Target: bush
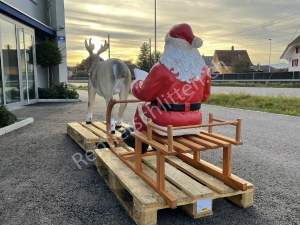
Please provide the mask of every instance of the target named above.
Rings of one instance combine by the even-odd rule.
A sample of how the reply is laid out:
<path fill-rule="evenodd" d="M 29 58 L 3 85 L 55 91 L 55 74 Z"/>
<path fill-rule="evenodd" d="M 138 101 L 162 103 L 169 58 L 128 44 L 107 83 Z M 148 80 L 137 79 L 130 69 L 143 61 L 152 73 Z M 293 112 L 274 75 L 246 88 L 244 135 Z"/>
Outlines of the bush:
<path fill-rule="evenodd" d="M 69 89 L 67 84 L 63 82 L 58 84 L 57 84 L 49 88 L 39 88 L 38 91 L 39 95 L 39 99 L 78 99 L 79 95 L 76 90 L 70 89 Z"/>
<path fill-rule="evenodd" d="M 1 105 L 0 106 L 0 128 L 10 125 L 16 122 L 17 121 L 17 117 L 11 112 L 5 107 L 7 106 Z"/>
<path fill-rule="evenodd" d="M 73 76 L 78 77 L 88 77 L 88 73 L 87 72 L 83 70 L 78 70 L 80 71 L 76 71 L 78 72 Z"/>

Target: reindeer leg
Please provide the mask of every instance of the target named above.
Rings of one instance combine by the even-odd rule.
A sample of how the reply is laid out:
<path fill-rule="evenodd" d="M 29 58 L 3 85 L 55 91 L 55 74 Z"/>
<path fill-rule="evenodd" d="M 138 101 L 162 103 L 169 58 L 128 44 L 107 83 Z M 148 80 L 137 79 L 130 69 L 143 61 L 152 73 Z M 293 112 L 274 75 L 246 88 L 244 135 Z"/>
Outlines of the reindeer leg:
<path fill-rule="evenodd" d="M 121 125 L 123 120 L 125 109 L 126 111 L 127 103 L 121 103 L 119 109 L 117 120 L 116 127 L 116 129 L 120 129 L 122 127 Z M 124 85 L 121 89 L 121 90 L 119 94 L 119 99 L 122 100 L 127 100 L 129 92 L 129 89 L 130 85 L 125 85 L 125 82 Z M 130 82 L 127 82 L 127 80 L 124 81 L 128 84 L 130 84 Z"/>
<path fill-rule="evenodd" d="M 124 113 L 127 106 L 127 103 L 120 103 L 118 115 L 117 119 L 116 128 L 117 130 L 121 128 L 122 127 L 121 123 L 122 124 Z M 121 95 L 120 98 L 121 100 Z M 122 100 L 124 100 L 123 98 Z"/>
<path fill-rule="evenodd" d="M 88 111 L 86 119 L 86 124 L 88 124 L 92 123 L 92 117 L 94 105 L 96 92 L 94 90 L 91 84 L 89 82 L 88 91 Z"/>
<path fill-rule="evenodd" d="M 111 124 L 111 133 L 114 134 L 115 134 L 115 128 L 114 113 L 114 107 L 111 112 L 111 122 L 110 120 Z M 109 102 L 112 98 L 112 96 L 104 99 L 106 99 L 106 101 L 107 107 Z"/>

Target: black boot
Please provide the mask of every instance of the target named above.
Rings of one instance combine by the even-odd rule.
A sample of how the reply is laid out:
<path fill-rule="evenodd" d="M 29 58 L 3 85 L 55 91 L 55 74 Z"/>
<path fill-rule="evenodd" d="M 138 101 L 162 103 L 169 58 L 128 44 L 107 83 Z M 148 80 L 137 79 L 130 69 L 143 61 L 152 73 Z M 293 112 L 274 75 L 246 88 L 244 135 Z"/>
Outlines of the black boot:
<path fill-rule="evenodd" d="M 134 131 L 134 128 L 132 127 L 127 127 L 123 130 L 122 134 L 122 138 L 125 143 L 129 146 L 135 149 L 135 137 L 131 136 L 130 133 Z M 142 153 L 143 153 L 147 152 L 148 146 L 148 144 L 144 143 L 142 143 Z"/>
<path fill-rule="evenodd" d="M 106 142 L 97 142 L 99 143 L 95 143 L 96 149 L 109 148 L 110 150 L 110 147 L 108 143 Z"/>

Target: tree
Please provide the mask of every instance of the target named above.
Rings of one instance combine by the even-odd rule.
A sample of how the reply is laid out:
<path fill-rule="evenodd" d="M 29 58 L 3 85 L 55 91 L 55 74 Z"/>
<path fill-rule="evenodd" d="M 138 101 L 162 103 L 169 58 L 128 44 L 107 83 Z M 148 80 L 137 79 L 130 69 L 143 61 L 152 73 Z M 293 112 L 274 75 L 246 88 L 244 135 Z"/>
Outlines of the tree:
<path fill-rule="evenodd" d="M 77 62 L 76 67 L 75 77 L 87 77 L 88 75 L 87 67 L 86 62 L 87 59 L 83 59 L 79 65 Z"/>
<path fill-rule="evenodd" d="M 249 57 L 243 56 L 239 56 L 241 57 L 237 57 L 233 59 L 231 65 L 231 69 L 233 73 L 248 73 L 250 70 L 250 66 L 252 65 L 249 59 L 247 58 Z"/>
<path fill-rule="evenodd" d="M 48 70 L 48 87 L 50 87 L 50 69 L 52 66 L 56 66 L 62 63 L 63 57 L 60 50 L 59 49 L 51 39 L 50 41 L 47 37 L 44 41 L 36 45 L 36 54 L 37 64 L 44 68 L 47 68 Z"/>
<path fill-rule="evenodd" d="M 87 59 L 83 59 L 80 64 L 77 64 L 76 68 L 77 66 L 77 70 L 86 70 L 87 69 L 86 60 Z"/>
<path fill-rule="evenodd" d="M 155 55 L 153 51 L 150 57 L 150 47 L 148 43 L 144 42 L 140 49 L 140 53 L 137 60 L 137 66 L 138 68 L 147 72 L 149 72 L 152 67 L 155 63 Z M 156 52 L 157 60 L 161 57 L 162 53 L 158 51 Z"/>
<path fill-rule="evenodd" d="M 151 64 L 152 64 L 150 60 L 150 47 L 148 43 L 144 42 L 140 49 L 140 53 L 138 57 L 137 64 L 138 68 L 145 71 L 149 72 L 151 68 Z"/>
<path fill-rule="evenodd" d="M 131 73 L 131 76 L 134 77 L 134 71 L 133 73 L 134 68 L 137 68 L 137 65 L 132 63 L 132 61 L 131 60 L 127 60 L 123 62 L 127 65 L 127 66 L 129 69 Z"/>
<path fill-rule="evenodd" d="M 155 52 L 153 51 L 151 55 L 152 65 L 152 67 L 155 63 Z M 157 60 L 159 60 L 159 59 L 162 55 L 163 54 L 159 51 L 156 52 Z"/>

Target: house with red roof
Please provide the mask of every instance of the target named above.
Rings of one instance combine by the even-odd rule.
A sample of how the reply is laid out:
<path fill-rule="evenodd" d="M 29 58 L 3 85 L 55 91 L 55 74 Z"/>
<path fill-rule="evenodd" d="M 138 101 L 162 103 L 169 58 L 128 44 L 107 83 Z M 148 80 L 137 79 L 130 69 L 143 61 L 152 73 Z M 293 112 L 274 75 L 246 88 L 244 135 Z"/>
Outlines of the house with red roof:
<path fill-rule="evenodd" d="M 286 59 L 290 62 L 289 63 L 288 71 L 300 71 L 300 35 L 289 44 L 288 45 L 283 53 L 280 58 L 282 59 Z"/>

